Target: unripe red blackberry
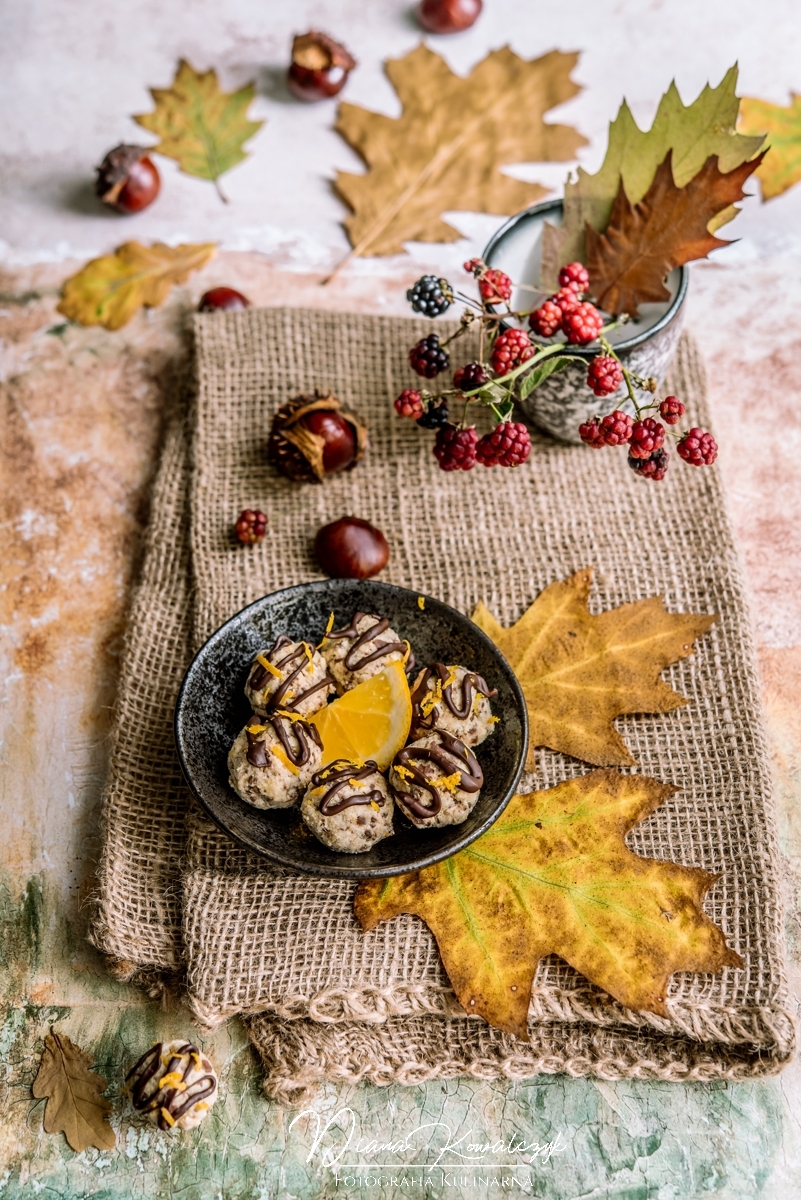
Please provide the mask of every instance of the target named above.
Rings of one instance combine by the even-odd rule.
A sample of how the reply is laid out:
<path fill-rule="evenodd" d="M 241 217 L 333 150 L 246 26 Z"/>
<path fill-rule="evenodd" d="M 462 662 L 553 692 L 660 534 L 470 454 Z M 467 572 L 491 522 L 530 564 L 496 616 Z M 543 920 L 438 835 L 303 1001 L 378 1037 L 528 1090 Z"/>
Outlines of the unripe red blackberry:
<path fill-rule="evenodd" d="M 524 424 L 507 420 L 499 423 L 492 432 L 483 436 L 478 442 L 476 449 L 477 461 L 486 467 L 500 466 L 507 467 L 515 467 L 523 464 L 529 457 L 531 450 L 531 441 L 529 432 Z"/>
<path fill-rule="evenodd" d="M 266 515 L 259 510 L 246 509 L 242 511 L 236 523 L 235 529 L 238 540 L 245 545 L 252 545 L 264 540 L 268 519 Z"/>
<path fill-rule="evenodd" d="M 661 403 L 659 409 L 660 414 L 665 423 L 671 425 L 676 425 L 686 411 L 684 404 L 674 396 L 666 396 Z"/>
<path fill-rule="evenodd" d="M 607 444 L 605 434 L 600 422 L 596 417 L 589 421 L 580 425 L 578 431 L 582 442 L 593 448 L 602 448 Z"/>
<path fill-rule="evenodd" d="M 603 397 L 613 394 L 620 387 L 623 377 L 622 367 L 618 360 L 609 355 L 597 355 L 589 364 L 587 380 L 587 384 L 596 396 Z"/>
<path fill-rule="evenodd" d="M 589 275 L 584 265 L 579 262 L 573 262 L 563 266 L 559 272 L 558 280 L 561 288 L 570 288 L 575 291 L 585 293 L 589 287 Z"/>
<path fill-rule="evenodd" d="M 496 374 L 502 376 L 506 374 L 515 367 L 533 357 L 534 351 L 529 336 L 525 331 L 517 329 L 509 329 L 498 337 L 493 348 L 491 359 L 491 365 Z"/>
<path fill-rule="evenodd" d="M 559 307 L 563 315 L 576 309 L 581 302 L 579 293 L 574 289 L 567 287 L 563 287 L 550 298 L 552 303 Z"/>
<path fill-rule="evenodd" d="M 678 442 L 677 451 L 680 457 L 691 465 L 699 466 L 710 465 L 717 459 L 718 447 L 712 434 L 700 428 L 694 427 Z"/>
<path fill-rule="evenodd" d="M 433 450 L 442 471 L 471 470 L 476 465 L 476 451 L 478 436 L 474 428 L 461 429 L 449 424 L 438 430 Z"/>
<path fill-rule="evenodd" d="M 654 419 L 649 417 L 643 420 L 634 422 L 631 433 L 630 442 L 630 456 L 635 458 L 646 459 L 663 446 L 665 435 L 664 427 Z"/>
<path fill-rule="evenodd" d="M 588 344 L 598 337 L 603 328 L 603 319 L 597 308 L 589 302 L 582 302 L 569 312 L 563 314 L 562 327 L 569 343 L 581 345 Z"/>
<path fill-rule="evenodd" d="M 479 279 L 479 292 L 484 301 L 490 303 L 496 303 L 510 300 L 512 293 L 512 282 L 508 275 L 498 269 L 488 268 Z"/>
<path fill-rule="evenodd" d="M 399 416 L 404 417 L 411 418 L 416 420 L 422 417 L 424 410 L 421 393 L 419 391 L 411 389 L 405 389 L 397 398 L 394 402 L 395 409 Z"/>
<path fill-rule="evenodd" d="M 616 410 L 602 418 L 601 427 L 606 444 L 611 446 L 624 444 L 630 441 L 634 425 L 633 418 L 628 414 L 620 410 Z"/>
<path fill-rule="evenodd" d="M 661 448 L 656 450 L 646 458 L 635 457 L 630 453 L 628 459 L 628 465 L 641 477 L 655 481 L 659 481 L 663 479 L 667 471 L 669 463 L 669 454 Z"/>
<path fill-rule="evenodd" d="M 551 300 L 547 300 L 537 309 L 531 312 L 528 319 L 530 327 L 534 333 L 542 337 L 552 337 L 561 327 L 563 313 L 561 308 Z"/>

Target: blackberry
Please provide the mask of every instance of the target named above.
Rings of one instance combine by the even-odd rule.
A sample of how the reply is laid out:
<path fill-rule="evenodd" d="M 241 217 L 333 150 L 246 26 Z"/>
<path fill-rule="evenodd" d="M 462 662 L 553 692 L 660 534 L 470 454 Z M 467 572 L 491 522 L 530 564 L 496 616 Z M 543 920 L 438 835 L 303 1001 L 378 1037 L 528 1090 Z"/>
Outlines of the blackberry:
<path fill-rule="evenodd" d="M 451 424 L 446 424 L 437 434 L 433 452 L 441 469 L 446 471 L 469 470 L 475 466 L 478 436 L 474 428 L 459 429 Z"/>
<path fill-rule="evenodd" d="M 632 427 L 630 438 L 630 456 L 634 458 L 647 459 L 664 445 L 665 431 L 663 425 L 650 417 L 640 421 L 635 421 Z"/>
<path fill-rule="evenodd" d="M 266 515 L 259 510 L 252 510 L 248 509 L 242 511 L 236 523 L 235 529 L 237 538 L 243 545 L 252 545 L 264 540 L 268 520 Z"/>
<path fill-rule="evenodd" d="M 563 266 L 560 270 L 558 280 L 561 288 L 570 288 L 576 292 L 585 293 L 589 287 L 589 275 L 584 265 L 579 262 L 573 262 Z"/>
<path fill-rule="evenodd" d="M 695 466 L 710 465 L 717 459 L 718 447 L 712 434 L 700 428 L 694 427 L 678 442 L 677 451 L 682 459 L 690 464 Z"/>
<path fill-rule="evenodd" d="M 617 391 L 623 379 L 622 367 L 618 360 L 608 355 L 597 355 L 589 364 L 587 380 L 588 387 L 599 397 L 607 396 Z"/>
<path fill-rule="evenodd" d="M 630 452 L 627 465 L 642 477 L 656 481 L 663 479 L 667 471 L 669 463 L 669 454 L 661 448 L 654 451 L 648 458 L 636 458 Z"/>
<path fill-rule="evenodd" d="M 630 415 L 620 410 L 616 410 L 602 418 L 601 425 L 605 444 L 612 446 L 628 443 L 632 435 L 634 420 Z"/>
<path fill-rule="evenodd" d="M 448 368 L 450 360 L 448 354 L 440 346 L 439 335 L 431 334 L 416 344 L 409 352 L 409 358 L 410 364 L 416 373 L 427 378 L 432 378 Z"/>
<path fill-rule="evenodd" d="M 454 301 L 453 291 L 450 284 L 446 279 L 437 277 L 433 275 L 424 275 L 405 294 L 414 311 L 433 318 L 445 312 Z"/>
<path fill-rule="evenodd" d="M 439 430 L 448 424 L 449 415 L 447 402 L 443 400 L 438 406 L 430 405 L 427 410 L 422 416 L 418 418 L 416 423 L 422 428 Z"/>
<path fill-rule="evenodd" d="M 664 398 L 659 407 L 659 411 L 662 418 L 666 424 L 675 425 L 685 413 L 685 405 L 673 395 Z"/>
<path fill-rule="evenodd" d="M 529 314 L 529 325 L 533 332 L 543 337 L 551 337 L 561 328 L 562 316 L 562 309 L 552 300 L 547 300 L 540 307 Z"/>
<path fill-rule="evenodd" d="M 550 298 L 551 302 L 556 305 L 561 309 L 563 315 L 572 311 L 577 308 L 581 301 L 579 294 L 575 289 L 568 287 L 562 287 Z"/>
<path fill-rule="evenodd" d="M 479 291 L 482 298 L 486 303 L 494 304 L 503 301 L 510 301 L 512 293 L 512 282 L 508 275 L 498 269 L 488 268 L 479 278 Z"/>
<path fill-rule="evenodd" d="M 419 419 L 423 415 L 424 410 L 421 393 L 413 389 L 405 389 L 397 398 L 394 402 L 395 409 L 399 416 L 409 418 Z"/>
<path fill-rule="evenodd" d="M 463 392 L 468 392 L 478 388 L 489 382 L 490 376 L 482 364 L 477 362 L 471 362 L 457 369 L 454 373 L 453 379 L 454 387 Z"/>
<path fill-rule="evenodd" d="M 506 467 L 515 467 L 524 463 L 529 457 L 531 450 L 531 440 L 528 430 L 523 423 L 508 421 L 500 422 L 492 432 L 482 437 L 477 444 L 476 453 L 477 460 L 486 467 L 498 465 Z"/>
<path fill-rule="evenodd" d="M 603 328 L 603 318 L 595 306 L 588 302 L 582 302 L 570 311 L 563 314 L 562 327 L 570 344 L 584 345 L 592 342 L 601 332 Z"/>
<path fill-rule="evenodd" d="M 588 422 L 582 423 L 579 427 L 578 431 L 582 442 L 594 448 L 602 448 L 607 444 L 604 430 L 599 422 L 598 418 L 594 418 Z"/>
<path fill-rule="evenodd" d="M 535 351 L 528 334 L 522 330 L 513 328 L 507 330 L 498 337 L 493 348 L 491 359 L 491 364 L 494 371 L 501 376 L 505 375 L 515 367 L 533 357 Z"/>

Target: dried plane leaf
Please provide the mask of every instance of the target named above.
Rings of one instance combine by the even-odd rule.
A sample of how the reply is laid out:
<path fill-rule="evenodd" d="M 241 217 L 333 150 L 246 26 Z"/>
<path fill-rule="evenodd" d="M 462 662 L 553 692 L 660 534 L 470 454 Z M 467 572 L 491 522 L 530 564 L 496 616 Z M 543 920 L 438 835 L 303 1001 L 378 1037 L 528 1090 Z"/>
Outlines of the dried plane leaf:
<path fill-rule="evenodd" d="M 37 1075 L 32 1086 L 33 1097 L 47 1100 L 43 1124 L 46 1133 L 63 1132 L 72 1149 L 79 1152 L 93 1146 L 101 1150 L 113 1149 L 116 1143 L 114 1132 L 108 1123 L 107 1116 L 113 1106 L 102 1094 L 107 1085 L 105 1079 L 90 1070 L 93 1058 L 64 1035 L 52 1031 L 47 1036 Z"/>
<path fill-rule="evenodd" d="M 113 253 L 91 261 L 63 285 L 58 311 L 72 320 L 86 326 L 99 324 L 110 330 L 116 330 L 128 323 L 141 306 L 155 307 L 163 303 L 173 286 L 184 282 L 191 272 L 201 268 L 216 252 L 215 243 L 187 244 L 171 247 L 158 242 L 149 247 L 137 242 L 127 242 Z"/>
<path fill-rule="evenodd" d="M 557 954 L 588 979 L 630 1009 L 668 1016 L 667 986 L 674 971 L 716 971 L 745 964 L 702 910 L 703 897 L 718 877 L 704 870 L 640 857 L 625 846 L 625 835 L 677 790 L 641 776 L 598 770 L 545 791 L 516 796 L 488 832 L 449 860 L 407 875 L 361 883 L 354 899 L 355 915 L 365 930 L 404 912 L 423 919 L 435 936 L 446 972 L 462 1007 L 500 1029 L 525 1039 L 531 990 L 538 963 L 547 954 Z"/>
<path fill-rule="evenodd" d="M 151 151 L 175 159 L 184 173 L 215 182 L 222 199 L 226 199 L 217 182 L 220 176 L 249 156 L 242 147 L 265 123 L 247 119 L 247 111 L 255 95 L 255 85 L 251 84 L 228 94 L 220 89 L 216 73 L 213 69 L 203 73 L 197 72 L 185 60 L 181 60 L 171 88 L 150 88 L 156 107 L 153 113 L 135 115 L 134 120 L 141 126 L 158 136 L 161 140 Z"/>
<path fill-rule="evenodd" d="M 404 252 L 404 241 L 451 242 L 463 236 L 441 218 L 445 210 L 465 210 L 505 215 L 519 211 L 545 194 L 544 187 L 517 181 L 500 172 L 501 166 L 524 161 L 570 161 L 586 140 L 570 126 L 544 123 L 545 112 L 576 95 L 580 87 L 569 78 L 579 56 L 555 51 L 528 62 L 506 47 L 493 51 L 464 78 L 453 73 L 441 57 L 422 44 L 401 59 L 388 61 L 385 68 L 404 108 L 399 118 L 391 118 L 345 102 L 340 105 L 336 129 L 368 164 L 366 174 L 338 173 L 335 187 L 354 213 L 344 222 L 353 248 L 352 255 L 387 255 Z"/>
<path fill-rule="evenodd" d="M 769 150 L 755 174 L 760 180 L 763 201 L 782 194 L 801 179 L 801 95 L 791 92 L 791 103 L 787 108 L 754 98 L 744 97 L 740 103 L 740 119 L 738 127 L 743 134 L 768 134 Z"/>
<path fill-rule="evenodd" d="M 504 629 L 482 603 L 471 618 L 497 645 L 517 675 L 526 699 L 530 725 L 529 769 L 535 769 L 535 746 L 545 746 L 598 766 L 634 764 L 634 760 L 612 721 L 623 714 L 668 712 L 687 701 L 658 676 L 665 667 L 692 654 L 694 640 L 708 630 L 717 618 L 713 615 L 667 614 L 659 596 L 626 604 L 596 616 L 587 607 L 592 575 L 590 568 L 546 587 L 515 625 Z"/>
<path fill-rule="evenodd" d="M 729 244 L 708 231 L 714 217 L 744 197 L 742 184 L 760 165 L 763 154 L 725 174 L 720 171 L 717 159 L 711 155 L 698 174 L 682 187 L 676 185 L 671 167 L 672 150 L 658 169 L 650 188 L 639 204 L 632 204 L 621 183 L 606 232 L 598 235 L 589 225 L 586 232 L 587 262 L 594 297 L 605 311 L 617 315 L 625 312 L 636 318 L 640 303 L 666 301 L 671 297 L 664 281 L 669 271 L 687 262 L 708 256 L 711 251 Z"/>
<path fill-rule="evenodd" d="M 633 205 L 643 199 L 668 151 L 672 150 L 675 182 L 680 188 L 696 175 L 710 156 L 717 155 L 720 168 L 725 174 L 756 155 L 764 142 L 764 136 L 748 136 L 735 132 L 740 101 L 736 94 L 738 67 L 734 65 L 715 89 L 707 85 L 692 103 L 685 107 L 673 81 L 660 102 L 650 130 L 640 131 L 625 100 L 615 120 L 610 123 L 607 152 L 600 170 L 592 176 L 579 166 L 576 181 L 566 183 L 562 224 L 557 227 L 546 223 L 543 232 L 541 277 L 544 288 L 556 287 L 559 268 L 564 263 L 576 260 L 585 262 L 585 229 L 587 224 L 598 233 L 605 231 L 621 181 Z M 736 215 L 732 209 L 718 219 L 718 226 Z"/>

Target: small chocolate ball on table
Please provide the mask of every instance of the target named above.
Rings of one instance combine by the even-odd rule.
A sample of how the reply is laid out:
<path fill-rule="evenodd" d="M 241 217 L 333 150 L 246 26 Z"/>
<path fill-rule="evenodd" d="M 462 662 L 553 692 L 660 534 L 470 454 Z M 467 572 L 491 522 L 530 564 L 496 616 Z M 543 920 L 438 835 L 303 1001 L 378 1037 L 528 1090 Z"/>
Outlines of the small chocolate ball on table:
<path fill-rule="evenodd" d="M 207 1116 L 218 1095 L 217 1075 L 210 1061 L 194 1044 L 180 1038 L 163 1043 L 157 1043 L 142 1055 L 129 1072 L 125 1082 L 134 1108 L 144 1114 L 162 1130 L 176 1128 L 183 1130 L 194 1128 Z"/>

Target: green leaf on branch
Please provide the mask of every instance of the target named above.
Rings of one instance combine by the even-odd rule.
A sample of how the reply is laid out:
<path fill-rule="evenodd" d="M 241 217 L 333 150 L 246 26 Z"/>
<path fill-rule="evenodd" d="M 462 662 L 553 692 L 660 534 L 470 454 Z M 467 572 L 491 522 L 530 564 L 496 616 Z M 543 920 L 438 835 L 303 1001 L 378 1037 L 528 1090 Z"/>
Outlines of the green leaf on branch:
<path fill-rule="evenodd" d="M 523 379 L 520 385 L 520 399 L 525 399 L 550 376 L 565 369 L 572 363 L 581 363 L 576 357 L 568 356 L 554 356 L 544 360 L 534 368 Z"/>
<path fill-rule="evenodd" d="M 508 398 L 502 401 L 494 403 L 493 407 L 498 416 L 501 421 L 506 421 L 510 419 L 514 410 L 514 398 Z"/>
<path fill-rule="evenodd" d="M 557 227 L 546 222 L 543 230 L 541 284 L 545 289 L 556 288 L 559 266 L 572 260 L 586 261 L 585 230 L 587 224 L 598 233 L 605 232 L 621 182 L 632 205 L 642 201 L 667 153 L 672 150 L 674 184 L 680 189 L 699 173 L 710 156 L 716 156 L 720 172 L 727 173 L 756 156 L 765 141 L 764 134 L 749 137 L 735 131 L 740 101 L 736 94 L 738 67 L 734 65 L 715 89 L 707 85 L 691 105 L 684 106 L 674 81 L 659 103 L 653 124 L 648 132 L 639 129 L 625 100 L 610 127 L 607 152 L 600 170 L 594 176 L 579 167 L 576 181 L 566 183 L 562 224 Z M 733 206 L 717 216 L 710 226 L 710 233 L 736 215 Z"/>

